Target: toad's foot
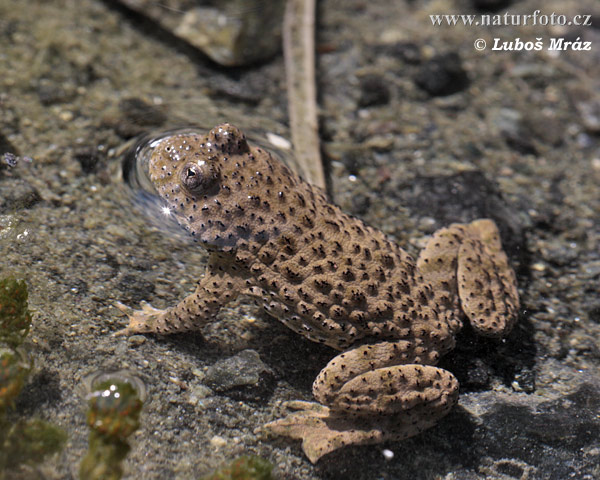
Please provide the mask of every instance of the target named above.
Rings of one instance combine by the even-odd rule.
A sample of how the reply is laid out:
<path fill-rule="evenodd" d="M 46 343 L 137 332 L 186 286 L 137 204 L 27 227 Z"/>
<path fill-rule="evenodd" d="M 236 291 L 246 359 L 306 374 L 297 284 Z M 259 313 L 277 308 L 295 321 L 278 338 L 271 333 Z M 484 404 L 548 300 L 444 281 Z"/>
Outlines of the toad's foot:
<path fill-rule="evenodd" d="M 141 303 L 142 310 L 135 310 L 119 302 L 117 302 L 113 305 L 129 317 L 129 325 L 125 328 L 118 331 L 113 334 L 115 336 L 122 336 L 143 333 L 156 332 L 156 325 L 162 322 L 168 310 L 163 310 L 152 307 L 149 303 L 143 302 Z"/>
<path fill-rule="evenodd" d="M 455 224 L 437 231 L 430 240 L 419 256 L 417 266 L 419 272 L 432 287 L 439 315 L 447 322 L 454 333 L 461 328 L 460 311 L 464 313 L 477 333 L 484 336 L 499 338 L 507 335 L 517 320 L 519 309 L 519 299 L 515 275 L 502 248 L 498 229 L 494 222 L 488 219 L 480 219 L 467 224 Z"/>
<path fill-rule="evenodd" d="M 344 435 L 349 432 L 337 431 L 329 426 L 327 421 L 330 416 L 330 409 L 317 403 L 300 401 L 291 401 L 284 404 L 286 408 L 296 411 L 281 419 L 264 425 L 263 429 L 268 433 L 302 440 L 302 446 L 305 453 L 311 462 L 316 463 L 324 455 L 344 445 Z M 353 443 L 351 438 L 346 440 L 348 444 Z"/>
<path fill-rule="evenodd" d="M 418 364 L 393 365 L 399 359 L 395 352 L 401 357 L 409 350 L 400 348 L 403 344 L 384 342 L 378 344 L 364 345 L 338 355 L 323 369 L 313 384 L 313 392 L 319 403 L 293 402 L 287 405 L 297 411 L 280 420 L 265 425 L 266 431 L 299 439 L 308 458 L 314 463 L 322 456 L 346 445 L 374 444 L 389 440 L 401 440 L 415 435 L 432 426 L 451 410 L 458 398 L 458 382 L 451 373 L 433 366 Z M 420 358 L 417 354 L 412 360 Z"/>
<path fill-rule="evenodd" d="M 351 417 L 346 413 L 338 413 L 327 407 L 314 402 L 292 401 L 284 404 L 286 408 L 294 411 L 284 418 L 264 425 L 263 430 L 270 434 L 279 435 L 302 440 L 302 448 L 309 460 L 314 464 L 323 456 L 347 445 L 362 445 L 379 443 L 390 440 L 402 440 L 417 434 L 437 424 L 438 416 L 433 416 L 429 419 L 401 415 L 384 416 L 375 420 L 371 418 Z"/>

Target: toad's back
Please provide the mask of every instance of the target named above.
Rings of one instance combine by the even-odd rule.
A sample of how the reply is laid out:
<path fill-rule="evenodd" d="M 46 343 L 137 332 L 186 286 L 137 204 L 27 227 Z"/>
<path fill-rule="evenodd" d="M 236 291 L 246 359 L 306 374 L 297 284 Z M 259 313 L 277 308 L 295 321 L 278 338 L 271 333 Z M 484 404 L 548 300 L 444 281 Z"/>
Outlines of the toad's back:
<path fill-rule="evenodd" d="M 417 272 L 414 260 L 381 232 L 346 214 L 329 202 L 321 191 L 305 182 L 263 149 L 248 145 L 242 133 L 234 127 L 226 125 L 212 130 L 206 138 L 188 134 L 170 137 L 156 147 L 149 165 L 151 179 L 179 222 L 212 253 L 209 268 L 234 273 L 244 291 L 263 300 L 264 309 L 294 330 L 313 340 L 343 349 L 365 337 L 406 339 L 415 341 L 436 358 L 452 346 L 452 329 L 438 317 L 439 298 Z"/>

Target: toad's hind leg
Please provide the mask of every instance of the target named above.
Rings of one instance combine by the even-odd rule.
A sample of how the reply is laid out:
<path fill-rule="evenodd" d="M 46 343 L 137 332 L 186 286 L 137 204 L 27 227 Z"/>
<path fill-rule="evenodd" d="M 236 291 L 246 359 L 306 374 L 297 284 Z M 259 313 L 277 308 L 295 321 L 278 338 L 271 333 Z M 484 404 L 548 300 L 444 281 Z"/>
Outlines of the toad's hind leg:
<path fill-rule="evenodd" d="M 481 335 L 493 337 L 501 337 L 507 335 L 518 317 L 519 301 L 515 275 L 502 248 L 498 230 L 494 222 L 488 219 L 481 219 L 468 224 L 455 224 L 436 232 L 418 258 L 417 268 L 424 281 L 429 283 L 433 290 L 440 315 L 445 318 L 453 331 L 460 329 L 461 316 L 464 312 L 474 329 Z"/>
<path fill-rule="evenodd" d="M 213 255 L 209 260 L 205 275 L 198 284 L 196 290 L 174 306 L 163 310 L 157 309 L 147 304 L 142 306 L 142 310 L 130 311 L 129 307 L 119 304 L 115 305 L 129 316 L 129 326 L 115 333 L 116 336 L 143 333 L 157 333 L 166 334 L 197 330 L 213 319 L 222 306 L 236 298 L 242 289 L 243 279 L 239 276 L 232 275 L 226 262 L 220 257 Z"/>
<path fill-rule="evenodd" d="M 405 359 L 411 348 L 409 342 L 383 343 L 361 346 L 338 355 L 323 369 L 313 384 L 313 393 L 320 403 L 306 402 L 291 402 L 288 406 L 297 411 L 282 419 L 266 425 L 265 429 L 270 432 L 300 439 L 307 457 L 314 463 L 322 456 L 346 445 L 372 444 L 390 440 L 399 440 L 415 435 L 432 426 L 452 408 L 458 398 L 458 382 L 451 373 L 437 367 L 416 363 L 420 360 L 415 357 L 408 359 L 409 363 L 400 365 L 394 364 Z"/>

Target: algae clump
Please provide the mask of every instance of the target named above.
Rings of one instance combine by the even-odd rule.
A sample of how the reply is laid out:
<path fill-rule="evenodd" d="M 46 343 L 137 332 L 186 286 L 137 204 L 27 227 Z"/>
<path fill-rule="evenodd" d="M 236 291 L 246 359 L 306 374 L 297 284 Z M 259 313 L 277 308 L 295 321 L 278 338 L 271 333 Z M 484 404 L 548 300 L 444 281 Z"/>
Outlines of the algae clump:
<path fill-rule="evenodd" d="M 247 455 L 238 458 L 229 463 L 223 465 L 213 473 L 201 478 L 201 480 L 272 480 L 271 472 L 274 467 L 270 462 L 257 456 Z"/>
<path fill-rule="evenodd" d="M 14 405 L 14 401 L 22 389 L 32 368 L 32 364 L 21 345 L 29 332 L 31 324 L 31 315 L 27 306 L 28 292 L 25 281 L 12 278 L 0 279 L 0 480 L 4 479 L 8 470 L 13 470 L 24 464 L 34 465 L 42 462 L 45 457 L 61 450 L 66 440 L 67 436 L 62 430 L 40 419 L 20 419 L 15 421 L 9 417 L 9 412 Z"/>
<path fill-rule="evenodd" d="M 87 423 L 91 430 L 89 437 L 89 450 L 80 465 L 80 480 L 117 480 L 121 478 L 123 473 L 122 462 L 130 450 L 127 438 L 139 428 L 139 417 L 143 403 L 137 390 L 132 384 L 126 381 L 120 381 L 118 377 L 113 379 L 107 379 L 93 386 L 93 391 L 88 395 L 89 405 L 87 416 Z"/>
<path fill-rule="evenodd" d="M 0 279 L 0 345 L 4 344 L 12 348 L 15 348 L 22 344 L 29 332 L 31 324 L 31 315 L 28 309 L 27 301 L 28 297 L 28 291 L 25 281 L 10 278 Z"/>

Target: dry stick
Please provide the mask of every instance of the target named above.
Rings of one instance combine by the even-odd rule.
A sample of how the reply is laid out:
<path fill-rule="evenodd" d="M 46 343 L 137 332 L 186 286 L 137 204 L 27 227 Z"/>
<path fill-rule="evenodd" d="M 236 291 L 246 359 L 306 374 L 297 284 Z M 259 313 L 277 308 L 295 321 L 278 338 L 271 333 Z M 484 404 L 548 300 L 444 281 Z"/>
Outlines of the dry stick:
<path fill-rule="evenodd" d="M 322 189 L 326 188 L 325 176 L 321 159 L 319 142 L 316 97 L 315 72 L 315 47 L 314 43 L 315 29 L 315 0 L 288 0 L 284 17 L 283 32 L 283 44 L 286 72 L 288 100 L 288 106 L 293 144 L 297 161 L 302 169 L 302 173 L 306 180 Z"/>

